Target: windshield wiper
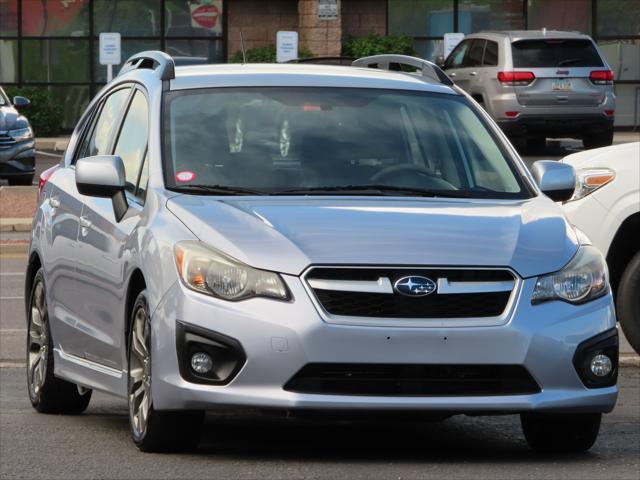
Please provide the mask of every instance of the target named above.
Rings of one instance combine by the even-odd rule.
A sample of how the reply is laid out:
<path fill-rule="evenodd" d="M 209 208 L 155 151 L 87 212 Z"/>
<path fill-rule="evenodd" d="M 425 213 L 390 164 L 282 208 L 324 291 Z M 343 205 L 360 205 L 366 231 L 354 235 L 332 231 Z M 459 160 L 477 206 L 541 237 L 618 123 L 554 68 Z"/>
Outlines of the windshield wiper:
<path fill-rule="evenodd" d="M 267 195 L 268 192 L 260 190 L 249 189 L 240 187 L 219 185 L 194 184 L 190 184 L 173 188 L 173 191 L 185 193 L 184 192 L 214 195 Z"/>
<path fill-rule="evenodd" d="M 332 186 L 314 187 L 284 190 L 273 192 L 272 195 L 302 195 L 329 194 L 336 195 L 349 194 L 355 192 L 364 195 L 380 195 L 391 196 L 399 194 L 403 194 L 407 196 L 440 197 L 459 198 L 467 198 L 468 195 L 459 191 L 450 191 L 432 190 L 408 187 L 393 186 L 373 184 L 367 185 L 352 185 Z"/>

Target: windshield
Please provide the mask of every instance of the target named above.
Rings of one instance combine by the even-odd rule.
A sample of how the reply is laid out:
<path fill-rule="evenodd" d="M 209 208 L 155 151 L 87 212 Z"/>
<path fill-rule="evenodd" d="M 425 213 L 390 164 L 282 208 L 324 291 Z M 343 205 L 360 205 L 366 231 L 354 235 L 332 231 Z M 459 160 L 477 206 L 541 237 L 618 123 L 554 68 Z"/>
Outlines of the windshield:
<path fill-rule="evenodd" d="M 590 40 L 564 40 L 553 39 L 549 40 L 533 40 L 519 41 L 512 44 L 514 68 L 546 68 L 569 67 L 602 67 L 603 63 L 596 49 Z"/>
<path fill-rule="evenodd" d="M 219 88 L 168 92 L 165 97 L 164 114 L 164 145 L 165 177 L 167 188 L 200 194 L 339 194 L 370 195 L 379 194 L 498 198 L 524 198 L 530 196 L 522 180 L 485 124 L 462 96 L 395 90 L 302 87 L 297 88 L 262 87 L 258 88 Z"/>

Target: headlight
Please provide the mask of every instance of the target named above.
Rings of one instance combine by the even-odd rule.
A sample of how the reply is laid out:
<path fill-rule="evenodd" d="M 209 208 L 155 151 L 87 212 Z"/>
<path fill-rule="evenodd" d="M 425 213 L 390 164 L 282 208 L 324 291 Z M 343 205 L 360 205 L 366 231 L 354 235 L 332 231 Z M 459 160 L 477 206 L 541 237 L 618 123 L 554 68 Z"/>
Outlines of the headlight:
<path fill-rule="evenodd" d="M 581 246 L 572 260 L 561 271 L 538 277 L 532 297 L 532 304 L 553 300 L 560 300 L 575 304 L 583 303 L 606 294 L 609 286 L 607 266 L 602 254 L 595 248 L 591 246 Z"/>
<path fill-rule="evenodd" d="M 580 170 L 576 173 L 576 188 L 573 196 L 569 201 L 577 200 L 586 196 L 614 180 L 615 176 L 615 172 L 613 170 L 605 168 L 595 168 Z"/>
<path fill-rule="evenodd" d="M 33 137 L 33 131 L 31 127 L 22 128 L 13 130 L 9 130 L 8 134 L 13 138 L 16 142 L 28 139 Z"/>
<path fill-rule="evenodd" d="M 265 297 L 283 300 L 289 300 L 289 293 L 280 276 L 276 273 L 253 268 L 240 262 L 197 241 L 184 241 L 176 244 L 174 252 L 179 274 L 184 284 L 191 289 L 209 295 L 228 300 L 238 301 L 253 297 Z"/>

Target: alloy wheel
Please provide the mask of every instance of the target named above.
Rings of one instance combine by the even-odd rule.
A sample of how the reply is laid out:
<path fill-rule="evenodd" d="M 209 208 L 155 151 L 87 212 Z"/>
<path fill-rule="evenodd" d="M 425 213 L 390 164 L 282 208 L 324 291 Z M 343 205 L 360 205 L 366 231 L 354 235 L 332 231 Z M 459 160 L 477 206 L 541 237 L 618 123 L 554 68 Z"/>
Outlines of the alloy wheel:
<path fill-rule="evenodd" d="M 30 304 L 30 316 L 29 329 L 27 341 L 27 370 L 29 393 L 32 398 L 37 398 L 41 391 L 44 385 L 46 377 L 49 351 L 48 331 L 47 322 L 48 320 L 47 307 L 43 281 L 38 279 L 33 291 Z"/>
<path fill-rule="evenodd" d="M 132 427 L 136 436 L 141 437 L 145 434 L 152 403 L 151 396 L 151 366 L 149 325 L 145 308 L 140 305 L 135 314 L 132 329 L 129 368 L 129 408 Z"/>

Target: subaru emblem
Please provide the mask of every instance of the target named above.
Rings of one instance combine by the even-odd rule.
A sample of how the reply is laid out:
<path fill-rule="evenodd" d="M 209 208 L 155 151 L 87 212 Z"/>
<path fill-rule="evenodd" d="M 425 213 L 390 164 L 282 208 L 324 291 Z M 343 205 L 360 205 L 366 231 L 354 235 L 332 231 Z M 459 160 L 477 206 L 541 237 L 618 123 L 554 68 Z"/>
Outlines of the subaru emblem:
<path fill-rule="evenodd" d="M 415 297 L 429 295 L 435 292 L 437 287 L 435 282 L 428 278 L 420 276 L 409 276 L 398 279 L 394 284 L 394 289 L 399 293 L 403 295 Z"/>

